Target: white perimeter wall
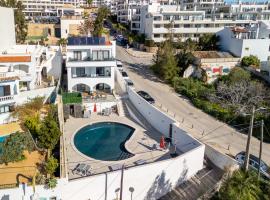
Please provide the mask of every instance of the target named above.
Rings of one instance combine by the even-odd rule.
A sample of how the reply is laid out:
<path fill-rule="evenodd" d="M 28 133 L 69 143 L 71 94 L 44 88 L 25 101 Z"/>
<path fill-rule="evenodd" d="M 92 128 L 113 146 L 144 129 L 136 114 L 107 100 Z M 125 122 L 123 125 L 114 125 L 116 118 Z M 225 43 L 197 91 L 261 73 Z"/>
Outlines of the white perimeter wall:
<path fill-rule="evenodd" d="M 202 145 L 176 158 L 168 160 L 156 162 L 151 164 L 134 167 L 124 170 L 123 189 L 123 200 L 129 200 L 131 194 L 129 190 L 130 186 L 134 188 L 133 199 L 140 200 L 155 200 L 164 195 L 171 190 L 177 185 L 194 175 L 202 166 L 204 151 L 204 146 Z M 120 187 L 121 175 L 121 171 L 114 171 L 116 172 L 111 172 L 86 178 L 82 178 L 68 182 L 65 178 L 58 181 L 58 186 L 53 190 L 48 190 L 41 186 L 36 187 L 36 195 L 47 198 L 55 196 L 59 199 L 66 200 L 105 200 L 105 195 L 107 192 L 107 200 L 111 200 L 116 198 L 116 190 Z M 23 190 L 21 186 L 20 188 L 5 190 L 0 190 L 0 199 L 5 195 L 9 195 L 9 200 L 14 200 L 23 199 Z M 30 186 L 25 188 L 25 194 L 24 199 L 30 199 L 30 197 L 33 193 L 33 188 Z"/>
<path fill-rule="evenodd" d="M 0 47 L 0 51 L 4 51 L 5 49 L 10 47 L 16 44 L 15 35 L 15 27 L 14 16 L 14 12 L 12 8 L 10 8 L 0 7 Z"/>

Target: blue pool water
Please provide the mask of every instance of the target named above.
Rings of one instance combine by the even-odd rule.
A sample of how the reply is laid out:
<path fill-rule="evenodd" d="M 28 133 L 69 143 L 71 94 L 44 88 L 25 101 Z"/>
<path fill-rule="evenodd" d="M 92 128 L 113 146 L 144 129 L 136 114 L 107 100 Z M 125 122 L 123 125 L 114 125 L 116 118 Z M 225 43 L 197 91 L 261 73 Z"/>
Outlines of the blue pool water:
<path fill-rule="evenodd" d="M 120 123 L 110 122 L 100 122 L 102 123 L 97 123 L 90 125 L 84 127 L 77 132 L 74 137 L 74 144 L 77 149 L 82 153 L 88 156 L 98 160 L 111 161 L 122 160 L 134 156 L 126 150 L 124 146 L 125 142 L 131 137 L 135 129 L 129 126 Z"/>
<path fill-rule="evenodd" d="M 1 142 L 2 144 L 4 141 L 8 136 L 9 135 L 5 136 L 1 136 L 0 139 L 0 155 L 2 152 Z"/>

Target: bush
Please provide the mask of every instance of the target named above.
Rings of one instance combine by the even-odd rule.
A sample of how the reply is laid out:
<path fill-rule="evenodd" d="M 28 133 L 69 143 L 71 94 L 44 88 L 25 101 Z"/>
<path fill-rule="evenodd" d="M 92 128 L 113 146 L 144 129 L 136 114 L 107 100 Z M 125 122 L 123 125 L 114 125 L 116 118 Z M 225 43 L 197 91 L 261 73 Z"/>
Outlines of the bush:
<path fill-rule="evenodd" d="M 151 40 L 147 39 L 145 41 L 145 46 L 150 47 L 156 47 L 156 45 L 154 41 L 155 40 Z"/>
<path fill-rule="evenodd" d="M 32 135 L 37 136 L 39 134 L 40 130 L 40 121 L 39 116 L 35 116 L 31 117 L 28 117 L 25 122 L 24 124 L 28 130 L 29 130 Z"/>
<path fill-rule="evenodd" d="M 57 185 L 57 179 L 53 177 L 53 178 L 48 179 L 47 182 L 46 186 L 48 189 L 52 189 L 56 187 Z"/>
<path fill-rule="evenodd" d="M 241 65 L 245 67 L 254 66 L 252 67 L 258 68 L 260 65 L 260 61 L 257 56 L 251 55 L 250 56 L 246 56 L 242 58 Z"/>
<path fill-rule="evenodd" d="M 50 175 L 51 176 L 53 176 L 55 172 L 59 165 L 58 160 L 52 156 L 47 160 L 47 163 L 45 165 L 45 169 L 46 173 Z"/>

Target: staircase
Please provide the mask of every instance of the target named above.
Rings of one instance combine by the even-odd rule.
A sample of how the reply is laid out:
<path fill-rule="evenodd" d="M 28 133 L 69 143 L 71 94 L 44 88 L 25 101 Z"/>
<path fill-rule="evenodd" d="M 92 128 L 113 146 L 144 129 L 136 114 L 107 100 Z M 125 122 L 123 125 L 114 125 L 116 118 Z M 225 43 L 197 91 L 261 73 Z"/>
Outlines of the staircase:
<path fill-rule="evenodd" d="M 117 104 L 118 115 L 121 117 L 129 116 L 129 112 L 127 108 L 126 104 L 125 100 L 126 101 L 125 99 L 120 99 L 120 100 Z"/>
<path fill-rule="evenodd" d="M 180 200 L 178 199 L 185 200 L 195 200 L 200 199 L 201 196 L 216 186 L 216 184 L 220 181 L 222 174 L 222 173 L 219 169 L 215 168 L 212 168 L 206 167 L 201 170 L 194 176 L 192 177 L 188 180 L 181 184 L 170 192 L 164 196 L 159 199 L 160 200 Z"/>

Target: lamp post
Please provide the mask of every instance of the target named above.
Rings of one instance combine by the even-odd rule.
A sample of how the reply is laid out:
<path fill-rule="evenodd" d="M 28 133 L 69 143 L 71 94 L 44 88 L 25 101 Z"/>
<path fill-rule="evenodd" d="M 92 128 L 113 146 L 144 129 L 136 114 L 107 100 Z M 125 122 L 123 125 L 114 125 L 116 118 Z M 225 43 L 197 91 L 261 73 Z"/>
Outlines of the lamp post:
<path fill-rule="evenodd" d="M 129 187 L 129 191 L 131 192 L 131 200 L 133 199 L 133 193 L 135 189 L 133 187 Z"/>

